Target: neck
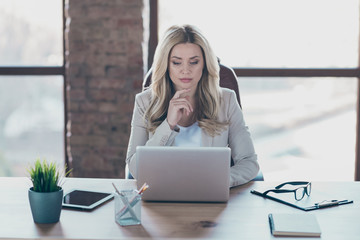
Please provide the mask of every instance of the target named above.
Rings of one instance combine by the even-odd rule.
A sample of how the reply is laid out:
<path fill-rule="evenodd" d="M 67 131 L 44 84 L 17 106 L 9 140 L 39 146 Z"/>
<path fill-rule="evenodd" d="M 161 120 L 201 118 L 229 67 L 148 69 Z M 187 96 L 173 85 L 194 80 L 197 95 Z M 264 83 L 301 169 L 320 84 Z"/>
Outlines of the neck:
<path fill-rule="evenodd" d="M 196 99 L 195 94 L 191 94 L 190 96 L 189 94 L 189 99 L 188 99 L 194 110 L 195 112 L 196 110 Z"/>

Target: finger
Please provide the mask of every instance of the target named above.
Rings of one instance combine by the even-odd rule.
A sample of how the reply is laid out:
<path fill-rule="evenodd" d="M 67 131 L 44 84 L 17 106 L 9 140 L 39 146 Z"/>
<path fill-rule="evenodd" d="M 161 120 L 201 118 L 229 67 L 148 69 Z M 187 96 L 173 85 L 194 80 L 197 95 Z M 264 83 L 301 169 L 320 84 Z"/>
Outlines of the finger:
<path fill-rule="evenodd" d="M 171 105 L 177 109 L 178 110 L 185 108 L 189 110 L 190 111 L 192 110 L 192 106 L 191 105 L 187 100 L 183 99 L 174 99 L 176 100 L 172 100 Z"/>
<path fill-rule="evenodd" d="M 181 89 L 183 90 L 176 91 L 176 92 L 173 97 L 174 98 L 176 99 L 181 97 L 181 95 L 185 93 L 190 92 L 191 89 Z"/>
<path fill-rule="evenodd" d="M 177 99 L 173 99 L 171 100 L 171 104 L 178 106 L 176 107 L 183 106 L 187 106 L 187 107 L 191 113 L 193 110 L 193 108 L 190 102 L 185 98 L 179 98 Z"/>

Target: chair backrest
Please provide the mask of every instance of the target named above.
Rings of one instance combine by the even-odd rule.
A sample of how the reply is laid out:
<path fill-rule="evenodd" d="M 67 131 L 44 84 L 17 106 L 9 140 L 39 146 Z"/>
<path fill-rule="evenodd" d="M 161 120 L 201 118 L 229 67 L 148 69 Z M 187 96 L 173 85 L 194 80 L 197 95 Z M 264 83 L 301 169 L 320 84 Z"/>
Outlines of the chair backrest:
<path fill-rule="evenodd" d="M 219 64 L 220 68 L 220 86 L 222 87 L 231 89 L 235 91 L 239 105 L 242 107 L 240 97 L 239 87 L 238 84 L 237 77 L 233 69 L 225 65 L 221 64 Z M 148 87 L 151 83 L 151 76 L 152 70 L 151 68 L 145 76 L 143 82 L 143 90 Z"/>

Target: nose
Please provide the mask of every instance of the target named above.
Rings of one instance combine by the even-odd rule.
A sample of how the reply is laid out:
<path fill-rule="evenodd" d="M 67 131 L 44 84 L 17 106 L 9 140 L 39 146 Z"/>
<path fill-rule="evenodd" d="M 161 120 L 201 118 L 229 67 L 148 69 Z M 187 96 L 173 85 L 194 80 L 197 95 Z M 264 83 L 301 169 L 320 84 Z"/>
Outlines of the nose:
<path fill-rule="evenodd" d="M 181 73 L 186 74 L 190 73 L 190 66 L 189 66 L 186 64 L 185 63 L 181 70 Z"/>

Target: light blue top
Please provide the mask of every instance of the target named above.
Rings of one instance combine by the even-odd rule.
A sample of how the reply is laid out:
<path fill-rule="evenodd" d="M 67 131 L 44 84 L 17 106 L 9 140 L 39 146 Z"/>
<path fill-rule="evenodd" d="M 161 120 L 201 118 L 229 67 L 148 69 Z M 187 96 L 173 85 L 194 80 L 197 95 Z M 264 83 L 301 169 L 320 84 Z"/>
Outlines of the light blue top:
<path fill-rule="evenodd" d="M 178 126 L 180 130 L 178 134 L 175 139 L 174 146 L 191 147 L 198 147 L 202 146 L 201 141 L 201 128 L 199 127 L 197 122 L 196 121 L 193 125 L 186 127 Z"/>

